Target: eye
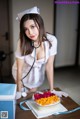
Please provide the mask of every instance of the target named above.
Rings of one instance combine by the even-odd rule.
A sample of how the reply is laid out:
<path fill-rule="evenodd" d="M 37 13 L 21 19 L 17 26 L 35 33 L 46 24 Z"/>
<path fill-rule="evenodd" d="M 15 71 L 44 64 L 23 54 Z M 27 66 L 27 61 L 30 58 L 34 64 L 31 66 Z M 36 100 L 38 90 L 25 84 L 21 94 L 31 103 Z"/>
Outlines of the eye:
<path fill-rule="evenodd" d="M 35 27 L 36 26 L 32 25 L 31 28 L 34 29 Z"/>
<path fill-rule="evenodd" d="M 28 29 L 26 28 L 24 28 L 25 33 Z"/>

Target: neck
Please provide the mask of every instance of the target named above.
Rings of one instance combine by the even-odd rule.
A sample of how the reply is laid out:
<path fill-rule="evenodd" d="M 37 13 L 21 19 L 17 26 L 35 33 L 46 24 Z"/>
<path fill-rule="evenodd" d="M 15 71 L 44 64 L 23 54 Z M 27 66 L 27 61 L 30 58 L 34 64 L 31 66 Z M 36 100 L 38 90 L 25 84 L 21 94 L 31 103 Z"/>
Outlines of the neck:
<path fill-rule="evenodd" d="M 33 47 L 35 48 L 39 48 L 41 45 L 41 43 L 39 42 L 33 42 Z"/>

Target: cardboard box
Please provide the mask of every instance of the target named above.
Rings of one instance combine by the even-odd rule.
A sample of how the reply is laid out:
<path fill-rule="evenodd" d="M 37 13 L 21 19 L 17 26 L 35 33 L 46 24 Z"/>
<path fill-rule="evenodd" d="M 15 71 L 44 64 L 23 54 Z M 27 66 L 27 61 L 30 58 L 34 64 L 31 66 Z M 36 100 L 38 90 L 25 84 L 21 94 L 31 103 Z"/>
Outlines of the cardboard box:
<path fill-rule="evenodd" d="M 15 114 L 16 106 L 16 102 L 15 98 L 16 94 L 16 86 L 17 88 L 16 84 L 10 84 L 4 83 L 0 83 L 0 119 L 15 119 Z"/>

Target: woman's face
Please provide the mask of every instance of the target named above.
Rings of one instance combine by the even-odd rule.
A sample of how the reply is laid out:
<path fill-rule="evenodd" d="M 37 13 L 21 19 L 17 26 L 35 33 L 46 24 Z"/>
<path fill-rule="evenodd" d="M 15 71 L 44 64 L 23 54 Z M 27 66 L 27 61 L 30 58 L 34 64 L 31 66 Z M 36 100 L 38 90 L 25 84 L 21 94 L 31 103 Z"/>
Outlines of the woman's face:
<path fill-rule="evenodd" d="M 39 38 L 39 28 L 38 24 L 34 24 L 36 23 L 32 20 L 27 20 L 24 24 L 25 33 L 27 37 L 31 39 L 33 41 L 37 41 Z"/>

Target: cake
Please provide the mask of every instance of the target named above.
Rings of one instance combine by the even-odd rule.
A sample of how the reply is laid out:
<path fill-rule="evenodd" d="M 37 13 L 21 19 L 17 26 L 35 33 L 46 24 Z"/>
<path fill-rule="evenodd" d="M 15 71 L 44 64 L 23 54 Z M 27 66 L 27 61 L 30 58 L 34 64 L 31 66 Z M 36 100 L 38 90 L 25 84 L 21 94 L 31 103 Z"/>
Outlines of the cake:
<path fill-rule="evenodd" d="M 47 106 L 57 104 L 59 101 L 60 103 L 60 98 L 56 95 L 55 94 L 50 92 L 51 91 L 46 91 L 42 92 L 36 92 L 33 96 L 33 98 L 37 105 L 38 104 L 40 106 Z"/>

